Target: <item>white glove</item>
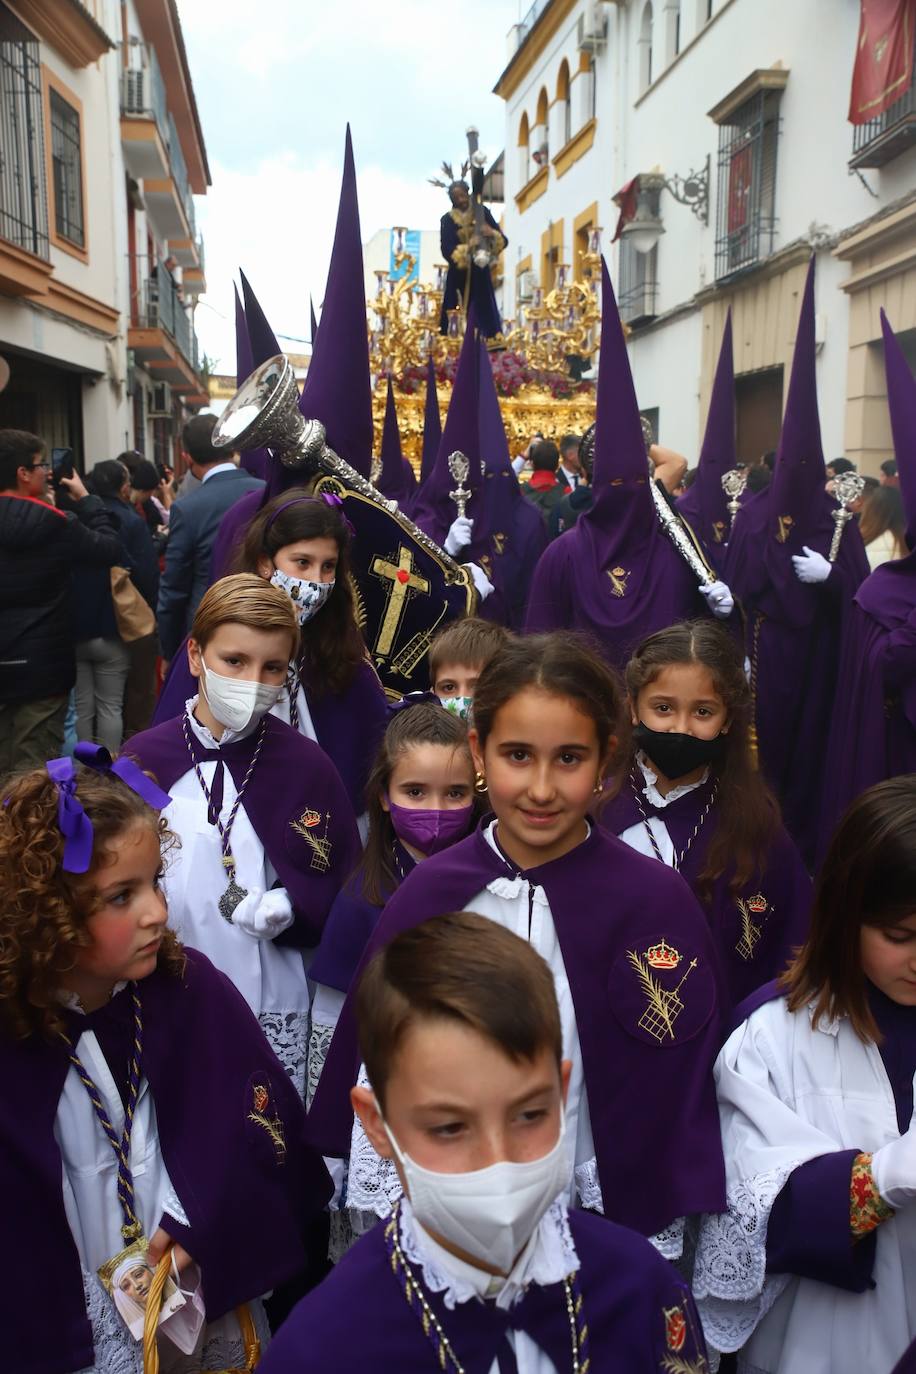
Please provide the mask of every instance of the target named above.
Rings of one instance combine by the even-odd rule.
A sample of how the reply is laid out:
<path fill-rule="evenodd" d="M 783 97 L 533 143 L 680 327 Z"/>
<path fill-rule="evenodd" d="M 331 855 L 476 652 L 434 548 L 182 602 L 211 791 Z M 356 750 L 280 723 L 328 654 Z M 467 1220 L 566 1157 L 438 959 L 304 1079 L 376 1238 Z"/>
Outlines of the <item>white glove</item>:
<path fill-rule="evenodd" d="M 751 681 L 752 671 L 752 665 L 749 657 L 745 655 L 744 662 L 744 674 L 749 683 Z"/>
<path fill-rule="evenodd" d="M 475 563 L 470 563 L 465 565 L 470 571 L 475 588 L 481 601 L 486 600 L 489 595 L 495 590 L 494 586 L 483 571 L 481 567 Z"/>
<path fill-rule="evenodd" d="M 828 579 L 832 571 L 832 564 L 821 554 L 803 545 L 803 554 L 791 556 L 796 577 L 803 583 L 808 584 L 822 583 Z"/>
<path fill-rule="evenodd" d="M 233 914 L 233 922 L 254 939 L 273 939 L 291 925 L 294 918 L 292 906 L 286 889 L 278 888 L 265 893 L 255 891 L 245 898 Z"/>
<path fill-rule="evenodd" d="M 519 455 L 513 459 L 511 465 L 516 475 L 520 474 L 525 468 L 527 461 L 527 457 L 524 455 Z"/>
<path fill-rule="evenodd" d="M 717 580 L 700 586 L 699 591 L 706 601 L 709 608 L 713 615 L 718 618 L 727 618 L 734 608 L 734 599 L 729 587 L 724 582 Z"/>
<path fill-rule="evenodd" d="M 458 516 L 449 529 L 444 542 L 445 552 L 454 557 L 462 549 L 470 545 L 473 529 L 473 521 L 467 517 Z"/>
<path fill-rule="evenodd" d="M 912 1127 L 898 1139 L 883 1146 L 873 1154 L 871 1169 L 873 1181 L 880 1196 L 892 1207 L 899 1208 L 916 1198 L 916 1130 Z"/>

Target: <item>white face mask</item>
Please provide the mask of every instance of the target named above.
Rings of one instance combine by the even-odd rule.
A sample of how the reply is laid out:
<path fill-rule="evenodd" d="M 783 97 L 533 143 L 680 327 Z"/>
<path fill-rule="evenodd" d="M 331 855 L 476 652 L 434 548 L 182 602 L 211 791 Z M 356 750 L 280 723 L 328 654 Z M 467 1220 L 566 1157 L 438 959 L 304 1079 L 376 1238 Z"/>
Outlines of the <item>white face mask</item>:
<path fill-rule="evenodd" d="M 483 1169 L 464 1173 L 440 1173 L 423 1168 L 402 1152 L 386 1124 L 385 1131 L 402 1168 L 413 1212 L 420 1224 L 476 1259 L 507 1275 L 553 1201 L 569 1186 L 570 1173 L 564 1137 L 565 1113 L 562 1108 L 558 1141 L 550 1152 L 538 1159 L 522 1163 L 501 1161 Z"/>
<path fill-rule="evenodd" d="M 468 721 L 473 703 L 473 698 L 468 696 L 439 697 L 442 707 L 463 721 Z"/>
<path fill-rule="evenodd" d="M 269 685 L 247 680 L 226 677 L 208 669 L 201 654 L 202 683 L 207 703 L 214 717 L 225 727 L 236 732 L 240 732 L 265 715 L 277 701 L 286 684 Z"/>
<path fill-rule="evenodd" d="M 300 627 L 310 620 L 325 604 L 334 588 L 336 579 L 324 582 L 319 582 L 296 578 L 276 568 L 269 581 L 272 585 L 287 593 L 293 602 Z"/>

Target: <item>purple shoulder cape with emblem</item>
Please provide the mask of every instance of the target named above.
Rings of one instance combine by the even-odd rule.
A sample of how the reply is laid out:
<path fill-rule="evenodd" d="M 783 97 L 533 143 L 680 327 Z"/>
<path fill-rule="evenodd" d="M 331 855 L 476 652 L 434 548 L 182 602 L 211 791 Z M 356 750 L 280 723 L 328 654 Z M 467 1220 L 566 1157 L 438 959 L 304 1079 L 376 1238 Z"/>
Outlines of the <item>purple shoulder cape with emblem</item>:
<path fill-rule="evenodd" d="M 298 946 L 316 946 L 333 901 L 359 855 L 359 839 L 352 808 L 340 778 L 321 748 L 272 716 L 267 716 L 263 746 L 242 801 L 245 810 L 281 883 L 288 890 L 296 918 L 292 926 L 279 937 L 277 943 Z M 179 716 L 131 738 L 124 750 L 155 776 L 166 791 L 193 766 Z M 259 730 L 218 750 L 207 750 L 192 736 L 196 760 L 221 760 L 230 772 L 237 788 L 241 786 L 257 745 Z M 201 789 L 201 811 L 206 813 L 206 802 Z"/>
<path fill-rule="evenodd" d="M 560 859 L 525 872 L 524 877 L 547 894 L 573 997 L 605 1212 L 612 1219 L 651 1236 L 684 1214 L 720 1210 L 724 1205 L 724 1170 L 712 1072 L 727 998 L 705 916 L 681 877 L 667 868 L 638 854 L 594 826 L 588 839 Z M 517 876 L 517 871 L 492 849 L 482 830 L 486 820 L 472 836 L 417 866 L 385 908 L 360 964 L 394 936 L 439 913 L 464 909 L 495 878 Z M 348 1092 L 356 1080 L 360 1059 L 352 996 L 347 997 L 309 1116 L 309 1135 L 324 1155 L 344 1157 L 348 1152 L 353 1119 Z"/>
<path fill-rule="evenodd" d="M 706 1370 L 706 1348 L 692 1297 L 683 1279 L 645 1240 L 625 1228 L 581 1212 L 569 1212 L 569 1225 L 581 1265 L 578 1273 L 592 1374 L 658 1374 L 671 1369 Z M 434 1350 L 391 1268 L 385 1241 L 386 1222 L 380 1222 L 351 1249 L 325 1281 L 299 1304 L 275 1339 L 260 1367 L 262 1374 L 354 1374 L 383 1369 L 405 1374 L 425 1374 L 437 1364 Z M 423 1295 L 438 1319 L 466 1374 L 489 1374 L 503 1350 L 508 1356 L 507 1333 L 524 1330 L 558 1371 L 571 1368 L 570 1326 L 564 1284 L 530 1285 L 523 1298 L 507 1312 L 475 1299 L 447 1308 L 441 1295 L 424 1286 Z M 411 1266 L 421 1280 L 422 1269 Z"/>
<path fill-rule="evenodd" d="M 303 1227 L 329 1199 L 332 1186 L 320 1157 L 305 1142 L 305 1115 L 298 1095 L 242 997 L 202 954 L 189 950 L 181 979 L 158 970 L 137 984 L 143 1013 L 143 1068 L 155 1105 L 160 1145 L 169 1176 L 190 1222 L 187 1228 L 165 1216 L 160 1221 L 200 1264 L 208 1319 L 214 1319 L 294 1276 L 304 1264 Z M 78 1254 L 65 1213 L 60 1149 L 54 1133 L 55 1118 L 69 1063 L 65 1043 L 33 1036 L 19 1042 L 0 1037 L 0 1068 L 4 1089 L 0 1111 L 0 1174 L 4 1194 L 22 1222 L 17 1231 L 15 1264 L 7 1266 L 1 1305 L 4 1339 L 19 1374 L 63 1374 L 95 1364 Z M 89 1017 L 68 1013 L 73 1037 L 93 1028 L 102 1044 L 129 1044 L 133 1017 L 128 989 Z M 53 1307 L 34 1278 L 48 1265 L 52 1256 L 55 1270 Z M 239 1219 L 244 1219 L 244 1244 L 239 1244 Z"/>
<path fill-rule="evenodd" d="M 764 864 L 737 897 L 730 889 L 731 868 L 714 881 L 709 901 L 701 901 L 727 982 L 732 1007 L 783 971 L 795 948 L 804 942 L 809 928 L 813 886 L 797 849 L 782 825 L 772 839 Z M 711 797 L 709 783 L 658 809 L 641 792 L 639 800 L 647 817 L 655 816 L 665 824 L 677 853 L 684 852 Z M 601 814 L 600 825 L 617 836 L 644 820 L 629 779 Z M 698 883 L 716 827 L 717 809 L 714 804 L 678 869 L 699 900 Z"/>

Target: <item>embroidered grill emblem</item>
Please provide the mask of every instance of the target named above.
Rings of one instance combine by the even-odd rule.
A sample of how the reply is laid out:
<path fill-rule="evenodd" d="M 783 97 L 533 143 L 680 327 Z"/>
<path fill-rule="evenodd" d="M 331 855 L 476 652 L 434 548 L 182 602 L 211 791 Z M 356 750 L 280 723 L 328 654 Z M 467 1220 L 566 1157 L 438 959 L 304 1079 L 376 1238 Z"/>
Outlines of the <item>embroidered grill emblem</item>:
<path fill-rule="evenodd" d="M 627 588 L 627 580 L 630 574 L 621 565 L 607 571 L 612 587 L 612 594 L 620 599 L 626 594 Z"/>
<path fill-rule="evenodd" d="M 794 524 L 794 518 L 788 515 L 777 516 L 778 528 L 777 538 L 780 543 L 784 544 L 787 542 Z"/>
<path fill-rule="evenodd" d="M 651 1035 L 661 1044 L 666 1037 L 675 1040 L 674 1023 L 685 1007 L 679 994 L 690 973 L 698 964 L 696 957 L 691 961 L 675 988 L 666 990 L 652 973 L 649 960 L 651 956 L 666 961 L 651 966 L 668 969 L 675 968 L 682 957 L 663 939 L 658 945 L 651 947 L 644 957 L 633 951 L 627 951 L 627 958 L 638 977 L 648 1004 L 638 1022 L 638 1027 Z"/>
<path fill-rule="evenodd" d="M 737 897 L 737 905 L 742 924 L 742 933 L 736 945 L 736 951 L 746 962 L 754 957 L 755 948 L 762 935 L 762 925 L 754 924 L 753 916 L 765 916 L 770 909 L 769 904 L 763 894 L 759 893 L 745 900 Z"/>
<path fill-rule="evenodd" d="M 504 554 L 507 543 L 507 535 L 502 532 L 495 532 L 492 537 L 494 552 L 500 556 Z"/>
<path fill-rule="evenodd" d="M 274 1148 L 277 1163 L 282 1164 L 285 1160 L 287 1149 L 283 1124 L 276 1111 L 269 1117 L 267 1111 L 270 1104 L 270 1095 L 267 1086 L 262 1083 L 255 1083 L 252 1089 L 252 1108 L 248 1113 L 247 1119 L 261 1127 L 268 1135 Z"/>
<path fill-rule="evenodd" d="M 321 821 L 321 813 L 308 808 L 299 818 L 290 821 L 291 828 L 305 839 L 311 850 L 310 868 L 319 872 L 327 872 L 330 866 L 332 843 L 328 837 L 328 828 L 331 817 L 329 812 L 325 816 L 324 834 L 320 835 L 315 832 Z"/>

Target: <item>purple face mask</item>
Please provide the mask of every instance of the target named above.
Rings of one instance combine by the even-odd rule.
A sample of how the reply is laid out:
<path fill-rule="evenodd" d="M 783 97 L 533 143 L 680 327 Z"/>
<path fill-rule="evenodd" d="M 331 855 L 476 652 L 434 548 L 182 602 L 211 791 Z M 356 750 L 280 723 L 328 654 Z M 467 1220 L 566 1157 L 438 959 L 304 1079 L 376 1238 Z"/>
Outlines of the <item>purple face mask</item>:
<path fill-rule="evenodd" d="M 472 820 L 473 804 L 445 810 L 407 808 L 389 801 L 390 814 L 395 833 L 402 842 L 413 847 L 426 856 L 438 853 L 467 834 Z"/>

